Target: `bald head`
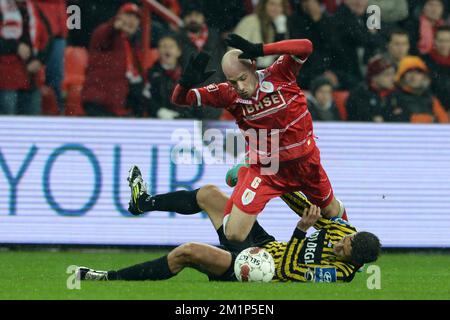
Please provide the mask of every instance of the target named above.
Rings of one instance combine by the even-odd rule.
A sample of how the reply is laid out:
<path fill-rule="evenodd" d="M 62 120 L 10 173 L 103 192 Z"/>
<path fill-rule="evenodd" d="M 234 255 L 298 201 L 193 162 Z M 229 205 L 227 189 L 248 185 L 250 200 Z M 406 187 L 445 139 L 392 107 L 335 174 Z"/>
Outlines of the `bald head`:
<path fill-rule="evenodd" d="M 256 68 L 254 64 L 251 60 L 245 59 L 239 59 L 239 55 L 243 53 L 240 49 L 232 49 L 225 54 L 222 59 L 222 69 L 224 74 L 228 81 L 236 90 L 242 97 L 249 98 L 256 91 L 256 87 L 258 82 L 256 74 L 255 75 Z"/>
<path fill-rule="evenodd" d="M 245 59 L 239 59 L 239 55 L 243 53 L 240 49 L 233 49 L 224 54 L 222 61 L 222 69 L 224 73 L 227 78 L 233 78 L 238 76 L 242 72 L 247 72 L 252 71 L 253 67 L 251 60 Z"/>

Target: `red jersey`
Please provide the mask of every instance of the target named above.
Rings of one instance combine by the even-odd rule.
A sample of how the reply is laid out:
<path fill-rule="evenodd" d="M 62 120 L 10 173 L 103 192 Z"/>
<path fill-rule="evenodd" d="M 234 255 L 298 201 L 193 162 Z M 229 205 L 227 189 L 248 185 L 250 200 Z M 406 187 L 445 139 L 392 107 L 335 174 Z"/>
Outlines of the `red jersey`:
<path fill-rule="evenodd" d="M 286 161 L 301 158 L 311 153 L 315 146 L 313 131 L 312 119 L 307 107 L 307 101 L 304 94 L 297 84 L 296 77 L 304 61 L 294 56 L 285 54 L 269 67 L 263 70 L 257 71 L 259 82 L 255 95 L 250 99 L 242 99 L 229 83 L 212 84 L 205 87 L 189 90 L 187 97 L 189 101 L 196 101 L 199 106 L 207 105 L 226 109 L 233 115 L 239 128 L 246 134 L 249 129 L 256 129 L 259 133 L 257 150 L 251 150 L 261 158 L 278 156 L 280 161 Z M 279 153 L 271 150 L 274 136 L 279 138 Z M 267 141 L 267 146 L 261 145 L 261 141 Z M 258 131 L 258 129 L 266 129 L 266 131 Z M 275 144 L 273 149 L 278 149 Z M 260 136 L 265 134 L 265 137 Z"/>

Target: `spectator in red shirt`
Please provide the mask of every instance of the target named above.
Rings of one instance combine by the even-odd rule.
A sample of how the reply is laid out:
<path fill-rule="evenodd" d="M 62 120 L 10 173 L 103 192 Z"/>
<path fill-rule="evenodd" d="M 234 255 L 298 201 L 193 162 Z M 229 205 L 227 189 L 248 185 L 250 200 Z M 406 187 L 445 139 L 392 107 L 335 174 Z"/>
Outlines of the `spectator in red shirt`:
<path fill-rule="evenodd" d="M 423 7 L 420 15 L 418 18 L 412 17 L 406 24 L 406 28 L 411 36 L 412 54 L 426 54 L 430 52 L 433 47 L 433 41 L 435 33 L 438 27 L 444 24 L 443 16 L 444 14 L 444 5 L 442 0 L 426 0 Z"/>
<path fill-rule="evenodd" d="M 119 10 L 118 14 L 111 20 L 99 26 L 93 33 L 89 50 L 89 63 L 86 75 L 86 80 L 82 94 L 82 98 L 85 112 L 89 116 L 125 116 L 133 113 L 128 106 L 131 97 L 136 104 L 137 97 L 142 97 L 143 85 L 142 71 L 137 56 L 137 48 L 133 43 L 133 38 L 137 33 L 140 23 L 140 9 L 136 4 L 126 3 Z M 132 105 L 136 110 L 141 106 Z"/>
<path fill-rule="evenodd" d="M 46 29 L 46 24 L 44 19 L 39 13 L 39 11 L 32 0 L 0 0 L 0 114 L 19 114 L 36 115 L 41 113 L 41 95 L 38 88 L 40 79 L 39 74 L 42 68 L 48 49 L 48 42 L 50 30 Z"/>
<path fill-rule="evenodd" d="M 441 102 L 446 110 L 450 112 L 450 26 L 443 26 L 437 29 L 435 36 L 435 43 L 434 47 L 430 53 L 424 57 L 424 59 L 430 69 L 432 82 L 432 90 Z"/>
<path fill-rule="evenodd" d="M 66 40 L 68 33 L 67 25 L 66 0 L 36 0 L 38 6 L 50 24 L 52 35 L 52 42 L 48 58 L 45 62 L 46 68 L 46 84 L 54 90 L 57 98 L 59 109 L 63 110 L 63 100 L 61 92 L 61 86 L 64 75 L 64 56 L 66 44 Z"/>

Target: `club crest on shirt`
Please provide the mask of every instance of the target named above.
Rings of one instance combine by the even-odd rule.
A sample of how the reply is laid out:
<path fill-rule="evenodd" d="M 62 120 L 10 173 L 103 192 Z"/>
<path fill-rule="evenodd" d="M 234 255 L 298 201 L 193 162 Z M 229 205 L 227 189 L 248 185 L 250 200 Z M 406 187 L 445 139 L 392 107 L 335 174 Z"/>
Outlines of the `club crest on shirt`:
<path fill-rule="evenodd" d="M 274 92 L 274 86 L 271 82 L 265 81 L 261 83 L 260 91 L 261 89 L 261 91 L 266 93 L 270 93 Z"/>
<path fill-rule="evenodd" d="M 251 203 L 254 199 L 256 194 L 255 192 L 247 188 L 242 195 L 241 200 L 243 205 L 247 205 Z"/>

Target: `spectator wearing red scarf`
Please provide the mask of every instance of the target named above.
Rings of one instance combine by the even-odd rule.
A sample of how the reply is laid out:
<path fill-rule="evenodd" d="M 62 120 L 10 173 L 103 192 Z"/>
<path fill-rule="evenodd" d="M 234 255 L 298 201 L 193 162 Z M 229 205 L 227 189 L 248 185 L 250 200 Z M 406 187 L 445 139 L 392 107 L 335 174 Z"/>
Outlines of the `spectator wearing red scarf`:
<path fill-rule="evenodd" d="M 137 47 L 133 45 L 132 40 L 138 30 L 140 23 L 140 10 L 136 4 L 126 3 L 119 10 L 118 14 L 111 20 L 99 26 L 94 32 L 92 36 L 89 51 L 89 63 L 86 75 L 86 80 L 82 94 L 82 98 L 85 112 L 89 116 L 122 116 L 131 115 L 132 111 L 129 107 L 140 109 L 138 100 L 142 93 L 143 86 L 143 79 L 141 75 L 141 68 L 137 56 Z"/>
<path fill-rule="evenodd" d="M 431 72 L 432 86 L 432 90 L 441 102 L 446 110 L 450 112 L 450 26 L 442 26 L 436 31 L 434 42 L 434 47 L 429 54 L 424 57 L 424 59 L 428 66 Z"/>
<path fill-rule="evenodd" d="M 419 17 L 410 19 L 406 24 L 406 28 L 411 36 L 412 54 L 427 54 L 433 49 L 433 40 L 437 29 L 444 24 L 443 16 L 444 12 L 444 5 L 442 0 L 426 0 Z"/>
<path fill-rule="evenodd" d="M 41 96 L 38 88 L 40 79 L 39 75 L 42 70 L 43 62 L 46 58 L 48 50 L 49 38 L 50 31 L 46 26 L 46 22 L 40 13 L 33 0 L 0 0 L 0 114 L 19 114 L 36 115 L 41 113 Z"/>

